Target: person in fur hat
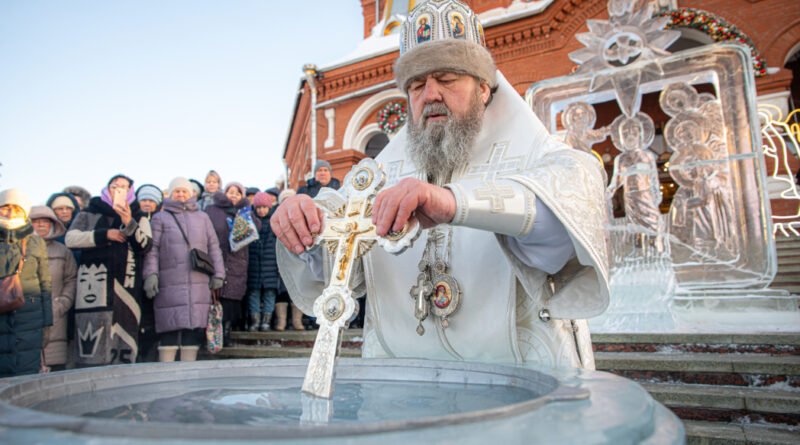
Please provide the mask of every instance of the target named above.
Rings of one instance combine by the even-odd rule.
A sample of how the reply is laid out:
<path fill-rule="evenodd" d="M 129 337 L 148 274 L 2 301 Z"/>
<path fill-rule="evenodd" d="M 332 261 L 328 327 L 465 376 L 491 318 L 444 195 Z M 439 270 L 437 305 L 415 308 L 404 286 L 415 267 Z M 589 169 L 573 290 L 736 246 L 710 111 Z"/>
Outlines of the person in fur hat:
<path fill-rule="evenodd" d="M 78 283 L 75 305 L 77 355 L 76 367 L 93 366 L 136 362 L 139 350 L 138 333 L 140 328 L 142 281 L 141 269 L 144 255 L 150 248 L 152 235 L 148 218 L 139 209 L 133 189 L 133 180 L 124 175 L 119 174 L 112 177 L 99 196 L 91 198 L 88 208 L 80 213 L 67 232 L 65 241 L 68 248 L 82 250 L 78 268 Z M 120 196 L 121 200 L 115 200 L 112 196 Z"/>
<path fill-rule="evenodd" d="M 419 3 L 408 15 L 400 34 L 400 56 L 393 67 L 398 87 L 408 96 L 409 120 L 375 159 L 389 172 L 386 185 L 374 200 L 372 220 L 379 235 L 402 231 L 408 222 L 417 220 L 425 230 L 413 247 L 397 257 L 375 247 L 359 263 L 364 273 L 355 273 L 354 290 L 368 295 L 363 351 L 365 357 L 414 357 L 511 362 L 533 362 L 545 365 L 595 367 L 585 318 L 598 315 L 607 307 L 609 295 L 605 237 L 604 184 L 602 167 L 591 155 L 575 150 L 552 137 L 522 98 L 497 69 L 485 43 L 482 25 L 468 6 L 456 0 L 433 0 Z M 314 245 L 312 233 L 319 233 L 325 220 L 319 207 L 338 200 L 325 198 L 335 191 L 322 190 L 314 202 L 305 194 L 285 199 L 270 221 L 280 243 L 277 252 L 282 276 L 294 302 L 308 314 L 321 292 L 333 261 L 325 249 Z M 431 32 L 418 33 L 424 19 Z"/>
<path fill-rule="evenodd" d="M 74 355 L 68 346 L 71 336 L 68 335 L 68 317 L 74 304 L 77 279 L 77 264 L 70 250 L 63 244 L 55 239 L 64 235 L 66 231 L 64 225 L 51 208 L 44 206 L 35 206 L 31 208 L 30 219 L 36 234 L 45 240 L 51 281 L 53 326 L 45 328 L 43 346 L 46 366 L 52 371 L 60 371 L 71 367 Z"/>

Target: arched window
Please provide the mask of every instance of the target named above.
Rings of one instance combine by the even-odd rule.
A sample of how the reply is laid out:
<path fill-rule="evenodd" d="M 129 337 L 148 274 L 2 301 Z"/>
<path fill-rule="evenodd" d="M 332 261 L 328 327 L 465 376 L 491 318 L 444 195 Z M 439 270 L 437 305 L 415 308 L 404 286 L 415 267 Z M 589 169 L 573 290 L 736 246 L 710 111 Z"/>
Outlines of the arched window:
<path fill-rule="evenodd" d="M 365 154 L 371 158 L 375 158 L 389 142 L 389 139 L 386 134 L 381 132 L 377 133 L 369 139 L 365 148 Z"/>

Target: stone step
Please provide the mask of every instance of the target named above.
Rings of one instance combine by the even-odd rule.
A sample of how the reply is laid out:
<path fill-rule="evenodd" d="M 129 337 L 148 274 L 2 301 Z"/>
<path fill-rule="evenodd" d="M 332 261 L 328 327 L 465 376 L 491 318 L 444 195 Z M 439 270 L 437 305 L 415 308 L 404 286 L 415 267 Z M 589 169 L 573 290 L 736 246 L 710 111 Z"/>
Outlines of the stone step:
<path fill-rule="evenodd" d="M 800 239 L 796 238 L 790 238 L 780 237 L 775 239 L 776 249 L 800 249 Z"/>
<path fill-rule="evenodd" d="M 777 274 L 772 281 L 772 286 L 779 284 L 789 284 L 800 283 L 800 275 L 796 274 L 787 274 L 785 275 L 781 274 Z"/>
<path fill-rule="evenodd" d="M 798 262 L 793 264 L 779 265 L 778 270 L 776 275 L 789 274 L 797 274 L 800 270 L 800 259 Z"/>
<path fill-rule="evenodd" d="M 800 426 L 800 392 L 774 389 L 749 388 L 720 386 L 653 383 L 642 382 L 641 385 L 657 400 L 672 410 L 683 419 L 747 423 L 765 423 L 792 426 Z"/>
<path fill-rule="evenodd" d="M 624 353 L 598 352 L 594 355 L 597 369 L 607 371 L 639 382 L 696 384 L 767 388 L 769 387 L 800 391 L 800 356 L 769 356 L 749 354 L 714 354 L 704 353 L 682 354 Z"/>
<path fill-rule="evenodd" d="M 761 425 L 683 420 L 687 436 L 687 445 L 797 445 L 800 441 L 800 430 L 793 428 L 789 428 Z"/>
<path fill-rule="evenodd" d="M 592 334 L 592 340 L 595 350 L 599 352 L 643 352 L 666 353 L 689 352 L 730 353 L 794 354 L 800 356 L 800 333 L 731 334 L 644 334 L 615 333 L 611 334 Z"/>
<path fill-rule="evenodd" d="M 800 356 L 794 355 L 769 356 L 761 354 L 724 354 L 702 353 L 667 354 L 657 354 L 637 352 L 597 352 L 595 358 L 598 369 L 609 370 L 656 371 L 672 371 L 718 373 L 739 374 L 800 376 Z"/>
<path fill-rule="evenodd" d="M 777 255 L 779 262 L 784 260 L 787 261 L 791 261 L 800 257 L 800 250 L 794 249 L 777 249 Z"/>

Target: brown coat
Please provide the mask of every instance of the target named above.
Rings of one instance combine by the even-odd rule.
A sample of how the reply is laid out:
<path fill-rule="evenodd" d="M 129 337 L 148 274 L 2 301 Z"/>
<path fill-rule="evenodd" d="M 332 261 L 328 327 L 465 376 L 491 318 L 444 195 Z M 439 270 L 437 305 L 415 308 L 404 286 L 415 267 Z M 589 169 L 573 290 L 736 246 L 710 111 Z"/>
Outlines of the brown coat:
<path fill-rule="evenodd" d="M 47 365 L 66 365 L 68 360 L 67 325 L 67 314 L 74 304 L 76 290 L 77 264 L 71 251 L 63 244 L 53 240 L 64 234 L 66 230 L 50 208 L 43 206 L 34 206 L 31 211 L 31 220 L 39 218 L 49 218 L 53 224 L 53 228 L 49 236 L 44 237 L 46 241 L 49 270 L 51 275 L 52 297 L 53 325 L 45 328 L 44 336 L 45 358 Z"/>

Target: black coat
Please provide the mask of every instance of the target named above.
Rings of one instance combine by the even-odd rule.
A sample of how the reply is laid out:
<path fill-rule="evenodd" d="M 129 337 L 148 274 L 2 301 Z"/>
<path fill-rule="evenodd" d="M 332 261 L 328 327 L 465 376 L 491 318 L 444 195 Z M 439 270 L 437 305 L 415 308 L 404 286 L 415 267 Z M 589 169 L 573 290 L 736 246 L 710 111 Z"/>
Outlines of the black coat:
<path fill-rule="evenodd" d="M 271 208 L 268 214 L 263 218 L 258 218 L 254 210 L 254 216 L 261 221 L 261 227 L 259 231 L 259 239 L 249 245 L 248 277 L 247 282 L 248 288 L 252 288 L 257 289 L 262 287 L 275 289 L 279 289 L 279 281 L 278 268 L 275 249 L 277 239 L 270 226 L 270 219 L 277 208 L 277 206 Z"/>
<path fill-rule="evenodd" d="M 311 196 L 312 198 L 316 197 L 320 190 L 323 186 L 314 178 L 308 180 L 307 184 L 299 188 L 297 191 L 298 194 L 305 194 Z M 341 185 L 339 180 L 335 178 L 331 178 L 330 182 L 324 187 L 328 187 L 338 191 Z"/>
<path fill-rule="evenodd" d="M 26 374 L 34 374 L 39 371 L 43 338 L 43 327 L 52 325 L 51 283 L 45 241 L 33 233 L 30 223 L 20 228 L 12 230 L 0 228 L 0 276 L 6 276 L 15 273 L 20 259 L 22 240 L 27 239 L 26 244 L 25 259 L 20 276 L 25 301 L 24 305 L 16 310 L 0 315 L 0 378 Z"/>

